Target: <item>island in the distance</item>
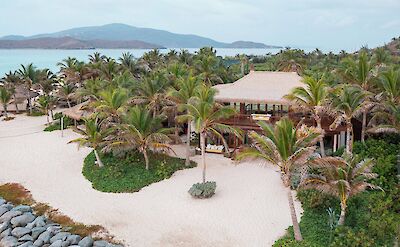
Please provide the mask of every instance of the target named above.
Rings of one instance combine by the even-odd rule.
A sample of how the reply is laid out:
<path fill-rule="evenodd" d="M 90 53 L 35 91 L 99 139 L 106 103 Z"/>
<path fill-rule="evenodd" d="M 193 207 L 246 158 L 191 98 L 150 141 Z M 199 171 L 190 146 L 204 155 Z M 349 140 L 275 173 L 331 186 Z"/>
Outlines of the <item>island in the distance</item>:
<path fill-rule="evenodd" d="M 188 34 L 180 34 L 172 33 L 167 31 L 147 28 L 140 28 L 123 24 L 107 24 L 109 25 L 75 28 L 54 33 L 42 34 L 27 36 L 11 35 L 0 38 L 0 49 L 94 49 L 98 48 L 109 49 L 151 49 L 174 48 L 200 48 L 206 46 L 212 46 L 216 48 L 262 48 L 266 49 L 275 48 L 281 48 L 283 47 L 263 44 L 250 41 L 238 41 L 231 43 L 220 42 L 209 38 Z"/>

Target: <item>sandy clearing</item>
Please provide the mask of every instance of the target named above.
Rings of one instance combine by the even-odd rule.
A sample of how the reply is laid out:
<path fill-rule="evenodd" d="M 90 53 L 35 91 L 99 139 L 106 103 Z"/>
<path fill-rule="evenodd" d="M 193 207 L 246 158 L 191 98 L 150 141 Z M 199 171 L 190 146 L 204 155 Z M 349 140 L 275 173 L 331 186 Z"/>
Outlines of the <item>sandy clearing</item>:
<path fill-rule="evenodd" d="M 217 181 L 217 192 L 213 198 L 206 200 L 193 200 L 187 192 L 191 185 L 201 180 L 201 168 L 195 168 L 175 173 L 173 177 L 147 187 L 136 193 L 130 194 L 123 193 L 117 194 L 104 193 L 93 190 L 90 183 L 80 174 L 84 157 L 91 151 L 86 148 L 77 149 L 76 145 L 66 143 L 79 135 L 69 130 L 65 131 L 63 139 L 59 131 L 48 133 L 42 131 L 45 117 L 28 117 L 20 115 L 15 120 L 7 122 L 0 121 L 0 183 L 13 182 L 21 183 L 32 192 L 35 199 L 49 204 L 75 220 L 87 224 L 99 224 L 104 226 L 114 235 L 130 246 L 271 246 L 276 239 L 280 237 L 291 223 L 286 193 L 278 174 L 272 167 L 248 162 L 237 165 L 220 155 L 207 155 L 208 171 L 208 180 Z M 177 154 L 183 154 L 182 147 L 175 147 Z M 295 203 L 297 210 L 301 210 L 299 203 Z M 200 160 L 200 156 L 194 156 L 195 161 Z"/>

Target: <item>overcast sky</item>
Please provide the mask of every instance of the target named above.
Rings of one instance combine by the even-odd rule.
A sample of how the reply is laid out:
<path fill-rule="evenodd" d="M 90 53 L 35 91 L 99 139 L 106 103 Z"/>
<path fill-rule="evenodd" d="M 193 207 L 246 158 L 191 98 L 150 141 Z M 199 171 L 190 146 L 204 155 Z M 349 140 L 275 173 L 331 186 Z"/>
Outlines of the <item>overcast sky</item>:
<path fill-rule="evenodd" d="M 238 40 L 249 40 L 275 45 L 307 47 L 317 47 L 327 50 L 353 50 L 365 45 L 372 47 L 388 42 L 393 37 L 400 35 L 400 0 L 1 0 L 0 7 L 0 36 L 12 34 L 27 35 L 49 32 L 53 32 L 75 27 L 98 25 L 113 23 L 123 23 L 140 27 L 146 27 L 167 30 L 172 32 L 195 34 L 212 38 L 219 41 L 230 42 Z"/>

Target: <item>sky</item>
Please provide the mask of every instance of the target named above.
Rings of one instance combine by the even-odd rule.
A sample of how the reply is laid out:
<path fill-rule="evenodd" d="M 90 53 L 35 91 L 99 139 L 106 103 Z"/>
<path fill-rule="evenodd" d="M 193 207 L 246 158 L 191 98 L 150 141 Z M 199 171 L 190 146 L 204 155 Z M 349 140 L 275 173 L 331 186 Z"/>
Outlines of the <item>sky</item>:
<path fill-rule="evenodd" d="M 400 0 L 145 0 L 1 0 L 0 11 L 0 36 L 13 34 L 20 35 L 30 35 L 50 32 L 54 32 L 76 27 L 101 25 L 112 23 L 122 23 L 139 27 L 145 27 L 165 30 L 177 33 L 194 34 L 225 42 L 232 42 L 238 40 L 249 40 L 274 45 L 308 48 L 319 48 L 325 51 L 338 51 L 342 49 L 349 51 L 355 50 L 363 46 L 374 47 L 389 42 L 391 38 L 400 36 Z"/>

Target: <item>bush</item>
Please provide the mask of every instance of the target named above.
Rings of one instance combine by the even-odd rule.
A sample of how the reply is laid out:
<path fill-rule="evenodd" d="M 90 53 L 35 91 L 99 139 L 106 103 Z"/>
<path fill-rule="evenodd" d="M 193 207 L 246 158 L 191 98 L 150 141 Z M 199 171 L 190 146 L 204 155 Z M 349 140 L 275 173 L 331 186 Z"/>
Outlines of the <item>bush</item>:
<path fill-rule="evenodd" d="M 54 115 L 54 119 L 55 121 L 44 129 L 44 131 L 49 132 L 57 130 L 61 130 L 61 123 L 62 113 L 57 113 Z M 70 118 L 65 116 L 63 124 L 64 124 L 64 128 L 65 130 L 68 126 L 72 126 L 73 124 L 73 119 Z"/>
<path fill-rule="evenodd" d="M 206 181 L 208 182 L 203 183 L 199 183 L 193 184 L 189 191 L 188 191 L 191 196 L 195 198 L 202 198 L 200 199 L 208 198 L 212 197 L 215 193 L 216 187 L 216 182 Z"/>
<path fill-rule="evenodd" d="M 367 233 L 363 230 L 357 231 L 349 227 L 338 227 L 335 232 L 335 237 L 331 245 L 333 247 L 368 247 L 375 246 L 374 241 L 374 240 L 369 237 Z"/>
<path fill-rule="evenodd" d="M 36 109 L 33 109 L 32 113 L 29 113 L 29 109 L 27 115 L 30 116 L 34 116 L 32 117 L 39 116 L 43 116 L 46 114 L 41 111 Z"/>
<path fill-rule="evenodd" d="M 161 154 L 149 154 L 150 162 L 150 169 L 146 171 L 143 155 L 136 152 L 129 153 L 126 157 L 117 157 L 111 154 L 100 155 L 105 167 L 99 168 L 95 163 L 96 157 L 92 151 L 85 159 L 82 172 L 85 177 L 91 182 L 94 189 L 104 192 L 122 193 L 123 192 L 134 192 L 138 191 L 144 187 L 170 177 L 178 170 L 194 167 L 195 163 L 193 161 L 189 167 L 185 166 L 185 160 Z"/>

